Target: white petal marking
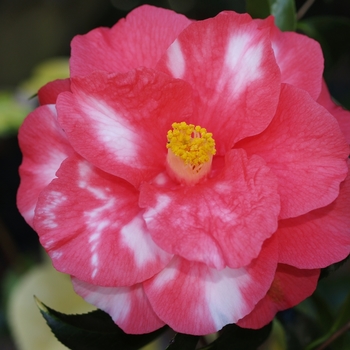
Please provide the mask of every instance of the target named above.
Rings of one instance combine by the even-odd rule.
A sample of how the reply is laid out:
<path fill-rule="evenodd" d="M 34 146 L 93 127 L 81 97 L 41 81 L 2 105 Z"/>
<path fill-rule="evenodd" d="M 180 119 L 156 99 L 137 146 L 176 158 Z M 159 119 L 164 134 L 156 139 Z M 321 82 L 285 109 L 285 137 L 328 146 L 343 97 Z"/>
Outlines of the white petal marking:
<path fill-rule="evenodd" d="M 276 41 L 272 41 L 271 44 L 272 44 L 272 48 L 274 52 L 275 57 L 278 57 L 280 52 L 280 46 L 276 44 L 278 43 Z"/>
<path fill-rule="evenodd" d="M 121 236 L 122 242 L 133 252 L 135 262 L 137 267 L 141 267 L 145 265 L 149 261 L 153 260 L 155 254 L 155 250 L 159 249 L 153 241 L 150 235 L 147 230 L 146 226 L 141 214 L 133 219 L 121 229 Z"/>
<path fill-rule="evenodd" d="M 54 104 L 49 104 L 47 105 L 46 105 L 48 109 L 49 109 L 53 116 L 55 116 L 56 120 L 57 118 L 57 114 L 56 105 Z"/>
<path fill-rule="evenodd" d="M 114 292 L 116 296 L 115 299 L 116 299 L 114 310 L 115 311 L 110 313 L 113 314 L 113 319 L 118 321 L 121 322 L 126 319 L 129 315 L 131 306 L 130 291 L 131 290 L 127 287 L 120 287 L 118 288 L 111 288 Z"/>
<path fill-rule="evenodd" d="M 92 286 L 92 290 L 89 289 L 87 294 L 87 289 L 85 289 L 88 284 L 75 280 L 75 288 L 79 290 L 80 288 L 80 293 L 84 291 L 84 299 L 88 302 L 99 307 L 99 308 L 103 310 L 108 310 L 109 315 L 113 315 L 113 319 L 116 323 L 116 321 L 121 322 L 126 319 L 129 315 L 131 307 L 130 288 L 126 287 L 104 287 Z"/>
<path fill-rule="evenodd" d="M 50 248 L 54 243 L 55 245 L 55 241 L 54 240 L 50 240 L 46 242 L 45 246 L 46 248 Z"/>
<path fill-rule="evenodd" d="M 95 252 L 92 256 L 91 263 L 92 261 L 92 265 L 96 265 L 97 267 L 98 263 L 98 256 Z"/>
<path fill-rule="evenodd" d="M 101 241 L 104 229 L 112 224 L 109 220 L 103 218 L 103 213 L 114 205 L 114 199 L 112 198 L 104 205 L 98 208 L 94 208 L 93 210 L 84 212 L 84 215 L 87 219 L 87 225 L 90 231 L 93 232 L 90 236 L 88 240 L 90 244 L 90 250 L 92 254 L 90 263 L 93 268 L 92 278 L 94 278 L 98 272 L 99 264 L 98 252 L 97 249 Z"/>
<path fill-rule="evenodd" d="M 58 227 L 58 225 L 55 220 L 56 220 L 56 216 L 55 211 L 56 207 L 62 205 L 63 202 L 67 200 L 66 196 L 62 195 L 62 193 L 57 191 L 51 191 L 49 195 L 49 199 L 46 206 L 42 208 L 42 214 L 44 214 L 45 218 L 42 222 L 46 227 L 50 229 L 54 229 Z"/>
<path fill-rule="evenodd" d="M 35 210 L 37 203 L 36 201 L 28 210 L 22 213 L 22 216 L 27 219 L 29 218 L 33 218 L 35 214 Z"/>
<path fill-rule="evenodd" d="M 94 268 L 93 267 L 92 278 L 94 278 L 98 272 L 98 267 L 99 263 L 98 259 L 99 260 L 97 252 L 94 252 L 91 257 L 91 264 Z"/>
<path fill-rule="evenodd" d="M 167 178 L 165 174 L 163 173 L 158 174 L 153 180 L 153 184 L 154 183 L 157 185 L 161 186 L 165 184 L 167 180 Z"/>
<path fill-rule="evenodd" d="M 238 215 L 229 209 L 224 207 L 218 206 L 219 207 L 215 207 L 215 210 L 214 215 L 219 218 L 222 222 L 227 223 L 231 223 L 229 224 L 233 225 L 236 223 Z"/>
<path fill-rule="evenodd" d="M 215 184 L 214 189 L 216 192 L 222 195 L 226 196 L 230 193 L 231 193 L 232 188 L 231 185 L 225 182 L 217 182 L 219 183 Z"/>
<path fill-rule="evenodd" d="M 89 238 L 89 243 L 93 243 L 92 242 L 99 239 L 100 235 L 101 234 L 96 233 L 92 234 Z"/>
<path fill-rule="evenodd" d="M 260 65 L 263 55 L 263 45 L 258 43 L 253 45 L 251 42 L 253 38 L 248 34 L 239 33 L 241 34 L 233 36 L 229 39 L 225 60 L 226 69 L 222 71 L 224 73 L 217 83 L 220 90 L 228 83 L 233 94 L 238 94 L 245 91 L 245 89 L 251 82 L 260 78 L 262 73 Z M 231 72 L 228 74 L 227 70 Z"/>
<path fill-rule="evenodd" d="M 160 213 L 161 212 L 166 209 L 171 202 L 171 198 L 168 196 L 163 194 L 158 196 L 156 205 L 152 208 L 147 209 L 144 214 L 144 219 L 146 222 L 147 223 L 153 220 L 153 217 Z"/>
<path fill-rule="evenodd" d="M 92 232 L 88 239 L 91 255 L 90 263 L 93 269 L 92 274 L 92 279 L 97 275 L 99 268 L 99 262 L 98 247 L 103 237 L 102 236 L 104 229 L 112 224 L 111 220 L 106 219 L 104 214 L 114 207 L 116 202 L 115 198 L 110 198 L 108 188 L 104 188 L 94 187 L 89 184 L 89 180 L 92 169 L 90 165 L 84 161 L 79 164 L 79 176 L 78 185 L 79 187 L 88 191 L 99 201 L 103 203 L 100 207 L 96 207 L 90 210 L 84 211 L 84 216 L 86 219 L 86 224 L 90 232 Z"/>
<path fill-rule="evenodd" d="M 172 282 L 177 276 L 179 272 L 178 265 L 178 260 L 174 259 L 162 270 L 162 271 L 155 276 L 152 282 L 153 288 L 157 289 L 161 289 L 166 285 Z"/>
<path fill-rule="evenodd" d="M 55 252 L 52 252 L 51 257 L 53 259 L 58 259 L 62 256 L 62 252 L 57 251 L 53 251 Z"/>
<path fill-rule="evenodd" d="M 119 161 L 130 164 L 130 158 L 134 158 L 137 157 L 138 134 L 134 130 L 133 126 L 128 123 L 124 117 L 109 106 L 103 102 L 87 96 L 83 96 L 80 103 L 85 114 L 94 120 L 94 126 L 97 132 L 97 136 L 109 152 L 113 154 Z M 132 166 L 137 166 L 137 162 Z"/>
<path fill-rule="evenodd" d="M 86 179 L 90 177 L 91 171 L 91 166 L 86 162 L 81 161 L 78 165 L 79 169 L 79 175 L 81 179 Z M 80 182 L 79 180 L 79 186 L 80 188 L 84 188 L 88 185 L 87 184 L 85 180 L 81 180 Z"/>
<path fill-rule="evenodd" d="M 232 323 L 232 319 L 238 320 L 244 316 L 245 303 L 240 289 L 250 281 L 250 277 L 246 272 L 244 268 L 236 269 L 225 268 L 224 270 L 219 271 L 213 270 L 213 274 L 209 275 L 208 280 L 205 285 L 207 305 L 208 305 L 214 322 L 218 329 L 223 327 L 225 324 Z"/>
<path fill-rule="evenodd" d="M 179 41 L 180 40 L 175 40 L 171 46 L 169 48 L 167 54 L 168 57 L 167 66 L 171 73 L 172 73 L 173 77 L 181 79 L 184 75 L 185 71 L 185 61 Z"/>

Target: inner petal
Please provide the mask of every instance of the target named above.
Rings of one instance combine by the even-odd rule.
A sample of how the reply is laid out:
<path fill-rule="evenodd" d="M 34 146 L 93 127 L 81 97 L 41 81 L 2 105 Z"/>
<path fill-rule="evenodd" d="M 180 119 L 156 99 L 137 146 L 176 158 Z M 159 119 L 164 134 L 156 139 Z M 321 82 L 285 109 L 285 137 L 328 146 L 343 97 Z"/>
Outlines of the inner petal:
<path fill-rule="evenodd" d="M 247 265 L 259 255 L 263 242 L 277 230 L 277 220 L 280 210 L 280 201 L 277 189 L 277 179 L 261 157 L 255 156 L 248 158 L 244 150 L 240 149 L 234 149 L 226 154 L 223 168 L 214 177 L 216 158 L 213 162 L 213 168 L 208 179 L 194 186 L 168 186 L 168 183 L 143 183 L 140 188 L 139 206 L 144 209 L 143 217 L 154 242 L 165 251 L 182 257 L 187 260 L 201 262 L 215 269 L 222 269 L 226 266 L 233 268 L 239 268 Z"/>

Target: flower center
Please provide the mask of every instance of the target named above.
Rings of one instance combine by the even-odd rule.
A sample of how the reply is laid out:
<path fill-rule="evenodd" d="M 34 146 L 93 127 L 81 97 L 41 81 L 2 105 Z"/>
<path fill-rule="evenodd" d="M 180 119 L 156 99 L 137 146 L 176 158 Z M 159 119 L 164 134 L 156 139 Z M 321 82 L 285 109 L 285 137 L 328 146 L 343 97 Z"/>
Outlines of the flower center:
<path fill-rule="evenodd" d="M 168 131 L 167 136 L 168 142 L 166 147 L 168 148 L 167 163 L 169 174 L 181 183 L 189 185 L 194 185 L 204 178 L 211 171 L 212 157 L 216 154 L 215 143 L 211 133 L 207 133 L 207 129 L 182 122 L 172 124 L 173 129 Z"/>

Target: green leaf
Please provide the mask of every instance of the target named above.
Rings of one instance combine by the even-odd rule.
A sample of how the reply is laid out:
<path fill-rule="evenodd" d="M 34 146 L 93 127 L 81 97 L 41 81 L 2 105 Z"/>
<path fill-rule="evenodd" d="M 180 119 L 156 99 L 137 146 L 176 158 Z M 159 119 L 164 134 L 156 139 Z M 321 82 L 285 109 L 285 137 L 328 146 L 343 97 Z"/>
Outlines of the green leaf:
<path fill-rule="evenodd" d="M 323 332 L 329 329 L 330 328 L 334 321 L 334 316 L 333 311 L 330 307 L 330 306 L 327 302 L 318 291 L 317 289 L 309 299 L 311 301 L 315 308 L 315 312 L 317 319 L 318 322 L 322 328 Z"/>
<path fill-rule="evenodd" d="M 320 280 L 327 277 L 331 274 L 338 270 L 341 267 L 349 260 L 350 260 L 350 255 L 344 259 L 325 268 L 323 268 L 321 269 L 321 273 L 319 279 Z"/>
<path fill-rule="evenodd" d="M 193 350 L 195 349 L 199 339 L 199 336 L 188 335 L 188 334 L 177 333 L 173 339 L 172 338 L 170 345 L 165 349 L 168 350 Z"/>
<path fill-rule="evenodd" d="M 323 343 L 328 339 L 338 330 L 348 322 L 350 321 L 350 293 L 340 309 L 341 310 L 337 317 L 336 318 L 333 325 L 328 332 L 321 337 L 317 339 L 307 346 L 306 350 L 308 350 L 315 349 L 317 346 Z"/>
<path fill-rule="evenodd" d="M 152 341 L 160 335 L 166 328 L 164 327 L 154 332 L 140 335 L 130 335 L 123 332 L 113 321 L 108 314 L 100 310 L 97 310 L 86 314 L 76 315 L 67 315 L 56 311 L 48 307 L 36 298 L 36 301 L 41 313 L 57 339 L 71 350 L 98 350 L 102 349 L 107 350 L 123 349 L 124 350 L 136 350 Z"/>
<path fill-rule="evenodd" d="M 294 31 L 296 28 L 296 13 L 295 4 L 294 0 L 268 0 L 270 7 L 270 12 L 275 18 L 275 24 L 283 31 Z"/>
<path fill-rule="evenodd" d="M 329 16 L 320 16 L 318 17 L 313 17 L 299 21 L 297 28 L 310 37 L 318 41 L 321 45 L 325 59 L 326 70 L 333 65 L 342 55 L 350 52 L 349 38 L 350 36 L 350 19 L 341 17 Z"/>
<path fill-rule="evenodd" d="M 296 27 L 296 13 L 295 4 L 294 0 L 246 0 L 246 9 L 249 14 L 254 18 L 267 18 L 271 13 L 275 18 L 275 24 L 283 31 L 294 31 Z"/>
<path fill-rule="evenodd" d="M 32 96 L 43 86 L 47 83 L 54 80 L 59 79 L 64 79 L 69 77 L 69 62 L 68 58 L 62 57 L 55 57 L 57 58 L 52 58 L 39 63 L 34 69 L 31 76 L 26 80 L 20 84 L 20 88 L 25 91 L 28 95 Z"/>
<path fill-rule="evenodd" d="M 0 136 L 7 135 L 16 134 L 26 115 L 33 109 L 31 104 L 26 101 L 22 101 L 14 92 L 4 90 L 0 90 Z"/>
<path fill-rule="evenodd" d="M 240 350 L 256 350 L 268 337 L 272 329 L 272 322 L 262 328 L 257 330 L 242 328 L 234 324 L 231 324 L 224 327 L 221 335 L 213 342 L 207 346 L 201 349 L 204 350 L 233 350 L 231 349 Z"/>
<path fill-rule="evenodd" d="M 277 318 L 282 325 L 285 331 L 287 346 L 288 349 L 304 349 L 310 341 L 310 339 L 314 339 L 319 337 L 322 335 L 322 331 L 316 321 L 308 315 L 301 312 L 296 308 L 292 308 L 278 313 Z"/>
<path fill-rule="evenodd" d="M 271 12 L 270 11 L 270 7 L 269 0 L 246 0 L 246 11 L 254 18 L 265 18 L 269 16 Z"/>

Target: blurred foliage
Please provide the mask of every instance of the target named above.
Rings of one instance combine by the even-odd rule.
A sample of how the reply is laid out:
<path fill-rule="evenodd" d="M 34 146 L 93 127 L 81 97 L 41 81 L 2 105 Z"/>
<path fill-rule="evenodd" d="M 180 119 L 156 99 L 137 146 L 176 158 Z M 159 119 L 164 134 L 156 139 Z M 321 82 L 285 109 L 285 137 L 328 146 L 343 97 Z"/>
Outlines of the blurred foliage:
<path fill-rule="evenodd" d="M 19 127 L 28 113 L 36 107 L 36 101 L 31 99 L 42 86 L 51 81 L 57 79 L 61 79 L 69 77 L 69 71 L 68 58 L 54 58 L 43 62 L 36 66 L 33 71 L 31 77 L 20 84 L 18 88 L 13 91 L 7 90 L 0 90 L 0 136 L 6 136 L 16 134 Z"/>
<path fill-rule="evenodd" d="M 294 0 L 246 0 L 246 9 L 249 14 L 254 18 L 265 18 L 272 14 L 275 18 L 275 22 L 278 27 L 283 31 L 294 31 L 296 27 L 296 19 L 295 4 Z"/>
<path fill-rule="evenodd" d="M 64 79 L 69 77 L 69 67 L 68 58 L 62 58 L 54 58 L 46 60 L 37 65 L 32 72 L 30 78 L 21 83 L 19 87 L 22 90 L 29 96 L 34 96 L 41 87 L 47 83 L 56 79 Z"/>
<path fill-rule="evenodd" d="M 321 45 L 325 59 L 325 77 L 327 81 L 332 80 L 338 64 L 344 62 L 346 66 L 343 72 L 344 76 L 338 85 L 342 89 L 343 81 L 347 78 L 347 88 L 337 92 L 337 98 L 346 108 L 350 109 L 350 40 L 350 18 L 336 16 L 315 16 L 298 21 L 297 29 L 318 41 Z"/>
<path fill-rule="evenodd" d="M 16 133 L 23 120 L 28 113 L 32 110 L 32 106 L 26 101 L 17 96 L 13 93 L 5 90 L 1 91 L 0 89 L 0 136 L 10 135 Z"/>

